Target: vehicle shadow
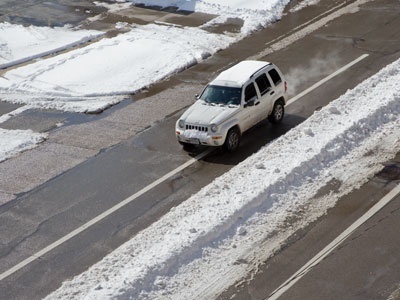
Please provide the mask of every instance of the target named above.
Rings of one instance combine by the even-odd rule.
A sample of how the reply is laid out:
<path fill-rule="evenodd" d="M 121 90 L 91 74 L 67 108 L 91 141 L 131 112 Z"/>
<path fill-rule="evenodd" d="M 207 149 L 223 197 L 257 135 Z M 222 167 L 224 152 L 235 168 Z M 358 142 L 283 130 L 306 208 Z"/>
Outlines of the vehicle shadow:
<path fill-rule="evenodd" d="M 216 149 L 201 160 L 215 164 L 236 165 L 258 151 L 264 146 L 283 135 L 291 129 L 303 122 L 305 118 L 294 115 L 286 114 L 281 124 L 273 124 L 266 120 L 261 122 L 243 134 L 240 146 L 235 152 L 231 153 L 225 151 L 221 148 Z M 193 149 L 190 154 L 191 156 L 195 156 L 206 150 L 206 147 L 201 146 Z"/>

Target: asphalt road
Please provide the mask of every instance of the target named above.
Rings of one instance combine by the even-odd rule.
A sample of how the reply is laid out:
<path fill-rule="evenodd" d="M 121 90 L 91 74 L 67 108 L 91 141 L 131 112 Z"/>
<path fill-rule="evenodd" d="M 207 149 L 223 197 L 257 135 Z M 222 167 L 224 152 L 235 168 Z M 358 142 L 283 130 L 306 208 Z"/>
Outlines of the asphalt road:
<path fill-rule="evenodd" d="M 216 151 L 165 181 L 126 206 L 0 281 L 0 299 L 39 299 L 60 286 L 63 281 L 80 273 L 191 195 L 269 142 L 283 134 L 310 116 L 313 112 L 336 98 L 400 56 L 400 3 L 395 0 L 376 0 L 338 18 L 280 50 L 261 58 L 276 63 L 287 76 L 292 95 L 305 89 L 365 53 L 370 54 L 367 58 L 289 106 L 283 123 L 273 127 L 266 120 L 244 135 L 242 145 L 237 153 L 229 154 Z M 81 164 L 0 207 L 0 273 L 5 272 L 26 258 L 52 243 L 190 159 L 177 143 L 174 136 L 174 124 L 181 111 L 166 118 L 140 134 L 105 150 Z M 397 198 L 366 225 L 346 244 L 312 271 L 284 295 L 283 299 L 385 299 L 395 292 L 399 283 L 399 237 L 397 233 L 399 199 Z M 362 188 L 344 199 L 323 218 L 298 234 L 258 273 L 239 287 L 233 287 L 220 297 L 224 299 L 263 299 L 360 216 L 399 180 L 398 175 L 386 176 L 382 173 Z M 263 51 L 271 40 L 302 29 L 298 26 L 316 17 L 328 9 L 345 1 L 321 1 L 320 5 L 306 9 L 295 15 L 288 14 L 282 20 L 223 51 L 202 63 L 191 68 L 137 96 L 136 100 L 145 101 L 147 97 L 163 93 L 184 82 L 201 86 L 227 66 Z M 187 96 L 176 91 L 176 102 Z"/>

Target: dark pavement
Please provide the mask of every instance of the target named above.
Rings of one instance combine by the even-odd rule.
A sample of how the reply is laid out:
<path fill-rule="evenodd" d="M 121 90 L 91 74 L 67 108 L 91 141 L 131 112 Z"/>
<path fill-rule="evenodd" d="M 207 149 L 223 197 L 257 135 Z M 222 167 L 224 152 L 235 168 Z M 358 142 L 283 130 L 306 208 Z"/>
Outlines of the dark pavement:
<path fill-rule="evenodd" d="M 163 183 L 95 225 L 0 282 L 0 299 L 40 299 L 60 286 L 62 282 L 80 273 L 159 218 L 169 210 L 266 144 L 300 123 L 314 112 L 378 71 L 384 66 L 400 57 L 400 4 L 394 0 L 377 0 L 369 3 L 356 12 L 341 17 L 280 51 L 262 58 L 276 63 L 287 77 L 291 94 L 301 91 L 365 53 L 370 53 L 369 57 L 288 107 L 284 122 L 279 126 L 273 126 L 265 121 L 244 135 L 242 145 L 237 153 L 229 154 L 216 151 Z M 190 159 L 177 143 L 174 136 L 174 124 L 181 111 L 132 138 L 104 150 L 94 157 L 10 202 L 0 207 L 0 272 L 4 272 L 22 260 L 45 247 Z M 361 230 L 359 236 L 347 243 L 289 291 L 285 299 L 370 299 L 376 295 L 390 295 L 398 282 L 398 254 L 399 236 L 396 232 L 398 198 Z M 224 299 L 263 299 L 333 239 L 385 193 L 399 178 L 394 177 L 381 182 L 377 179 L 345 198 L 323 218 L 295 236 L 280 253 L 267 262 L 261 274 L 247 286 L 233 289 L 222 295 Z M 326 0 L 317 5 L 293 15 L 287 15 L 280 21 L 168 80 L 155 85 L 143 94 L 134 96 L 137 101 L 146 101 L 147 97 L 159 94 L 185 82 L 201 86 L 226 67 L 264 50 L 266 43 L 311 19 L 336 4 Z M 177 92 L 175 101 L 181 101 L 184 96 Z M 349 264 L 353 272 L 344 271 Z"/>

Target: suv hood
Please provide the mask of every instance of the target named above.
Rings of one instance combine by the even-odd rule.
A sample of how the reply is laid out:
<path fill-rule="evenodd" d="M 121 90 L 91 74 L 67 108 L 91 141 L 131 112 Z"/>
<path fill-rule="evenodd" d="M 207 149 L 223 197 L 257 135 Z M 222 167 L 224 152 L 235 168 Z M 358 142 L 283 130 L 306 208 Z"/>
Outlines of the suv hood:
<path fill-rule="evenodd" d="M 222 106 L 215 104 L 208 104 L 201 100 L 197 100 L 182 116 L 181 119 L 190 124 L 207 125 L 215 124 L 218 125 L 227 119 L 236 112 L 239 108 L 239 106 Z"/>

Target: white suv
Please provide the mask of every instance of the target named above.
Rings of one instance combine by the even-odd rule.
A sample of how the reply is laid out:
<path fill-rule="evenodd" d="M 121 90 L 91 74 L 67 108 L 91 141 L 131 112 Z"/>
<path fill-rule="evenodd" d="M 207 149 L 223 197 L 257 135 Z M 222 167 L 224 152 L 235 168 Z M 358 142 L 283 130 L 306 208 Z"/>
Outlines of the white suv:
<path fill-rule="evenodd" d="M 243 61 L 224 71 L 207 85 L 200 96 L 196 96 L 197 100 L 190 108 L 186 110 L 176 124 L 176 135 L 179 142 L 186 148 L 193 144 L 213 146 L 222 146 L 229 151 L 234 151 L 240 145 L 241 134 L 259 122 L 267 117 L 272 123 L 279 123 L 283 118 L 286 99 L 287 84 L 278 68 L 272 63 L 260 61 Z"/>

